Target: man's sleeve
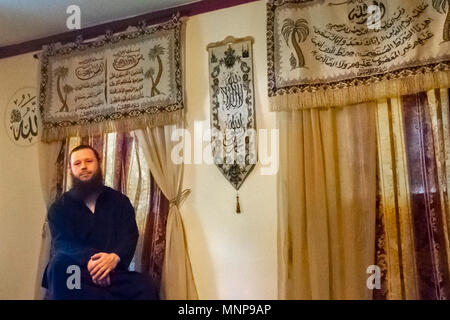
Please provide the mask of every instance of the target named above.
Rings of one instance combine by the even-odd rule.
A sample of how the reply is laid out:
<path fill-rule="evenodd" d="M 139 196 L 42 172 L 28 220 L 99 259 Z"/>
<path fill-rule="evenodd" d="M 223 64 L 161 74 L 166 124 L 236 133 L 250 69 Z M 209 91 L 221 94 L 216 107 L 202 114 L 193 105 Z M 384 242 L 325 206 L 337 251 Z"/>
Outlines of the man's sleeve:
<path fill-rule="evenodd" d="M 76 237 L 73 228 L 70 224 L 70 220 L 66 218 L 65 214 L 60 205 L 54 203 L 50 208 L 48 214 L 48 220 L 53 243 L 55 251 L 55 254 L 63 254 L 69 256 L 81 266 L 85 266 L 92 255 L 100 251 L 88 246 L 78 239 Z"/>
<path fill-rule="evenodd" d="M 122 205 L 119 215 L 117 230 L 118 230 L 118 245 L 113 252 L 117 254 L 120 258 L 120 262 L 119 263 L 123 268 L 127 269 L 133 257 L 136 247 L 137 242 L 139 235 L 135 217 L 135 211 L 128 198 L 126 198 Z"/>

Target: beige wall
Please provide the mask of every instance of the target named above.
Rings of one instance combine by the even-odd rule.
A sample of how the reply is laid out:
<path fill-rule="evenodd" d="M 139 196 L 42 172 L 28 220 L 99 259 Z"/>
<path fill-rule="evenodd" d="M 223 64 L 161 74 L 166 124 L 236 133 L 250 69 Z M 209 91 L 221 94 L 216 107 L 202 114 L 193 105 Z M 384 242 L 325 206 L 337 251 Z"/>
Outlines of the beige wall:
<path fill-rule="evenodd" d="M 259 162 L 239 190 L 239 195 L 242 214 L 236 214 L 236 192 L 232 186 L 214 165 L 203 165 L 193 164 L 185 166 L 185 186 L 192 189 L 192 193 L 181 209 L 185 225 L 194 274 L 200 298 L 209 299 L 276 299 L 277 286 L 276 245 L 276 176 L 261 175 Z M 253 48 L 256 125 L 258 129 L 275 128 L 275 115 L 268 110 L 267 87 L 266 32 L 266 9 L 264 0 L 192 17 L 188 20 L 186 34 L 186 58 L 187 122 L 193 141 L 194 129 L 194 121 L 205 121 L 204 126 L 209 124 L 210 115 L 208 73 L 208 57 L 206 47 L 209 43 L 222 40 L 229 35 L 236 37 L 254 36 Z"/>
<path fill-rule="evenodd" d="M 42 197 L 39 177 L 37 144 L 27 147 L 19 146 L 13 143 L 7 135 L 4 118 L 7 105 L 12 95 L 18 90 L 24 87 L 36 87 L 37 64 L 31 53 L 0 60 L 0 171 L 0 299 L 32 299 L 34 295 L 34 289 L 40 245 L 42 223 L 45 215 L 45 205 Z"/>
<path fill-rule="evenodd" d="M 181 209 L 195 279 L 200 299 L 276 299 L 277 284 L 276 277 L 276 175 L 261 175 L 259 162 L 239 191 L 242 214 L 236 214 L 236 192 L 214 165 L 200 164 L 186 164 L 184 186 L 193 190 Z M 33 299 L 42 223 L 45 215 L 45 208 L 40 189 L 37 146 L 21 147 L 14 145 L 7 136 L 4 126 L 5 107 L 12 95 L 19 89 L 26 86 L 36 86 L 37 61 L 29 54 L 0 60 L 0 143 L 1 147 L 0 164 L 0 299 Z M 265 2 L 260 1 L 191 17 L 187 22 L 186 37 L 186 82 L 187 124 L 194 140 L 194 121 L 203 121 L 204 127 L 208 125 L 210 117 L 209 104 L 207 43 L 223 40 L 229 34 L 236 37 L 253 36 L 255 40 L 253 48 L 254 64 L 256 124 L 258 129 L 275 128 L 275 115 L 268 111 L 267 92 Z"/>

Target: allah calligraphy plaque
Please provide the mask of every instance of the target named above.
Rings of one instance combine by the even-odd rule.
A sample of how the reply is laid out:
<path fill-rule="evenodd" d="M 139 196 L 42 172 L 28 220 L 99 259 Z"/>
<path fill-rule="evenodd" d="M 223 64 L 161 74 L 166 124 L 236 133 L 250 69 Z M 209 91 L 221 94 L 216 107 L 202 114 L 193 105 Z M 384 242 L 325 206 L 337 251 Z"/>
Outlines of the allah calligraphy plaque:
<path fill-rule="evenodd" d="M 209 71 L 211 123 L 211 138 L 213 159 L 215 164 L 237 191 L 256 163 L 256 145 L 255 122 L 252 45 L 253 41 L 251 37 L 236 39 L 232 37 L 228 37 L 223 41 L 207 45 L 209 64 Z"/>
<path fill-rule="evenodd" d="M 5 126 L 7 133 L 13 143 L 22 146 L 30 146 L 34 144 L 39 140 L 42 126 L 37 100 L 37 92 L 36 88 L 30 87 L 26 87 L 20 89 L 13 95 L 9 101 L 5 111 Z"/>
<path fill-rule="evenodd" d="M 269 97 L 279 97 L 271 100 L 272 110 L 281 110 L 285 109 L 277 103 L 292 101 L 297 109 L 315 107 L 351 104 L 381 98 L 395 94 L 408 94 L 440 86 L 445 87 L 450 83 L 450 2 L 445 0 L 295 0 L 269 0 L 267 4 L 267 36 Z"/>
<path fill-rule="evenodd" d="M 60 139 L 69 134 L 97 134 L 124 129 L 129 130 L 141 127 L 171 124 L 180 119 L 183 107 L 182 60 L 182 18 L 174 17 L 170 21 L 154 26 L 139 25 L 135 30 L 116 34 L 109 33 L 94 40 L 85 42 L 81 41 L 60 47 L 48 46 L 41 55 L 41 82 L 39 102 L 42 114 L 44 128 L 43 139 L 48 140 Z"/>

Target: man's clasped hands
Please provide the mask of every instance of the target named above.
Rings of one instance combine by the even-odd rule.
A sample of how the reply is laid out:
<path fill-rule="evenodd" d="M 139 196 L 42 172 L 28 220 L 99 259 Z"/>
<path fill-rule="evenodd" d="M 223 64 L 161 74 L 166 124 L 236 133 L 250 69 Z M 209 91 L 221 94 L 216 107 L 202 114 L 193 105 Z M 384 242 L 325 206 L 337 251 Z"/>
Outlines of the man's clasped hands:
<path fill-rule="evenodd" d="M 108 287 L 111 283 L 110 276 L 110 272 L 115 269 L 120 260 L 119 256 L 114 253 L 107 253 L 101 252 L 93 255 L 88 262 L 87 267 L 93 282 L 98 285 L 104 287 Z"/>

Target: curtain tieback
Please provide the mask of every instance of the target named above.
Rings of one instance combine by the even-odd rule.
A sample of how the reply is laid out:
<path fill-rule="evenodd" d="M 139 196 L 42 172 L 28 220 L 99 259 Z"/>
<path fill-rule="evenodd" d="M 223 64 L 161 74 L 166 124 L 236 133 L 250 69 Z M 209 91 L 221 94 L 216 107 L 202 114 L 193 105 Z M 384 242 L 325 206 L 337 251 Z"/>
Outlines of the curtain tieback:
<path fill-rule="evenodd" d="M 178 207 L 187 197 L 191 192 L 191 189 L 185 189 L 176 196 L 173 199 L 169 200 L 169 206 L 170 206 L 174 205 Z"/>

